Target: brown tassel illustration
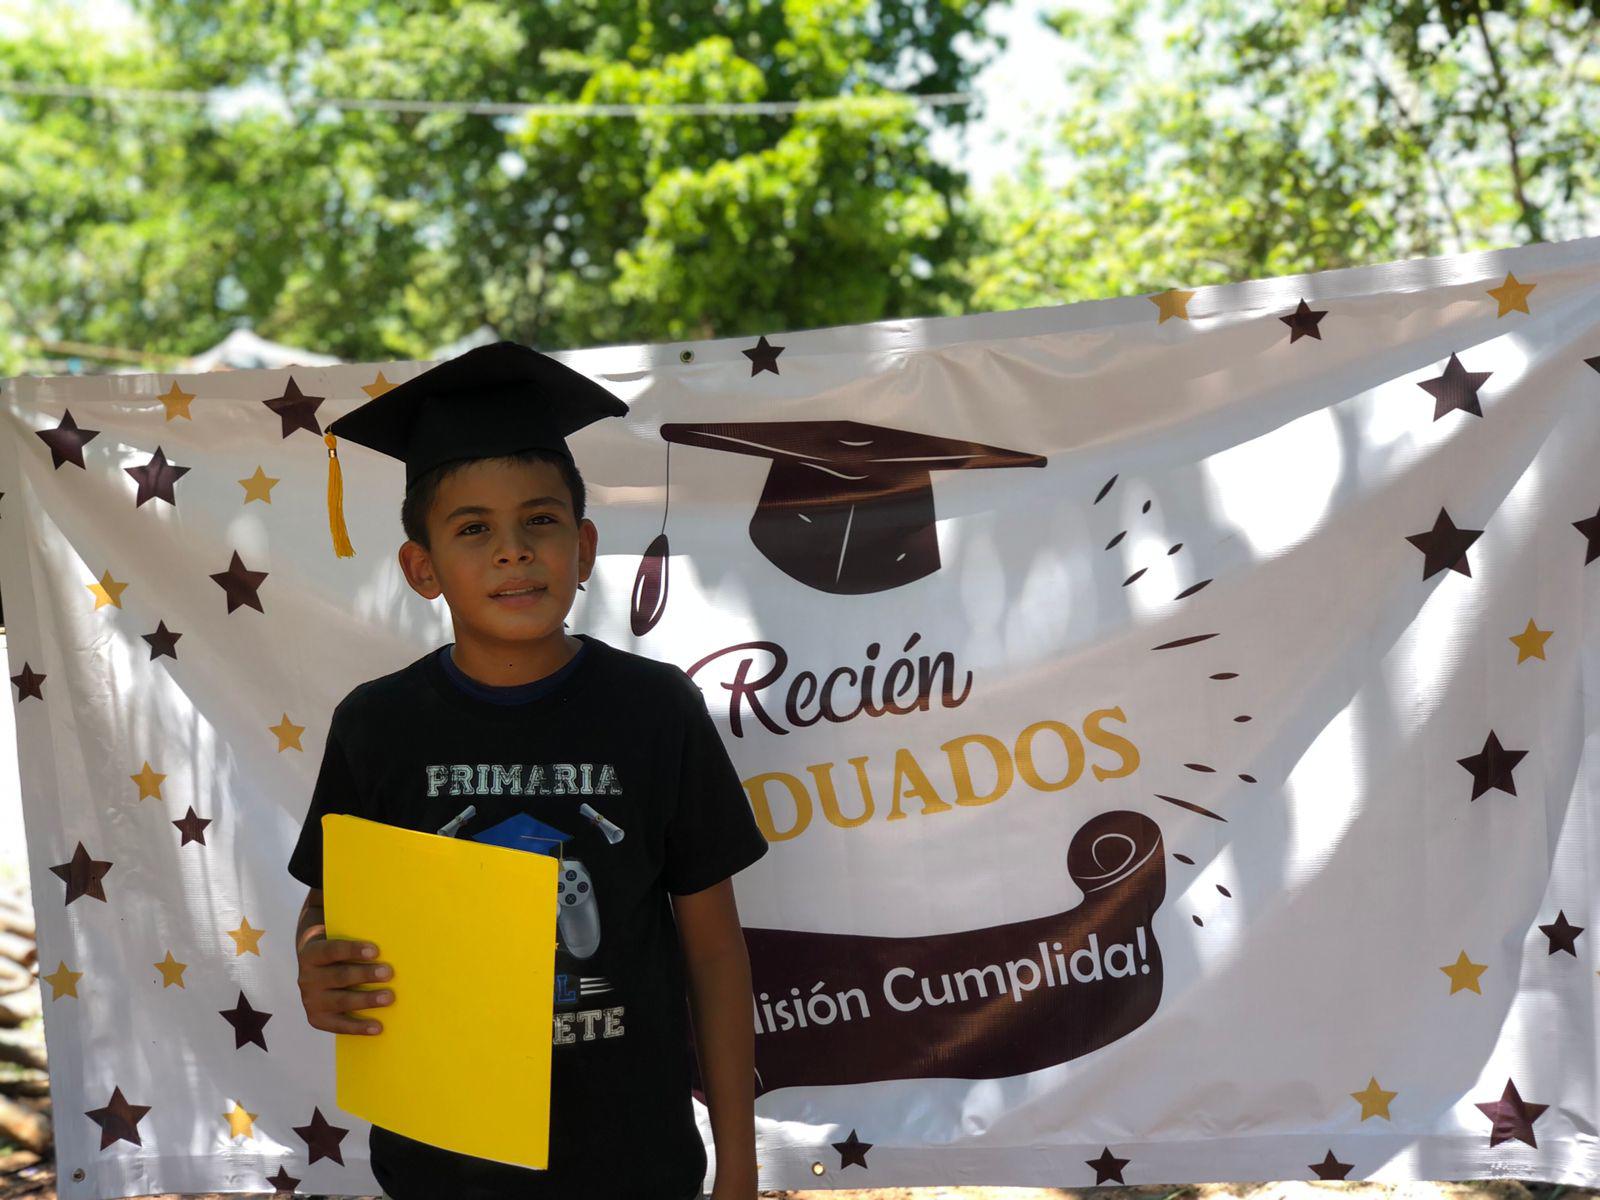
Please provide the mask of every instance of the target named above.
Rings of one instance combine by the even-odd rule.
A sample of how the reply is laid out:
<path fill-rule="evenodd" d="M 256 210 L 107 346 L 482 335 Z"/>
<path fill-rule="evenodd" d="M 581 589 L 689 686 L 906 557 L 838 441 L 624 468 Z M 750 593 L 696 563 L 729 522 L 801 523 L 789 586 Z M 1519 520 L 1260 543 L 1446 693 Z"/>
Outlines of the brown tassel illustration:
<path fill-rule="evenodd" d="M 860 595 L 886 591 L 924 578 L 940 570 L 932 474 L 974 469 L 1045 467 L 1046 456 L 1001 447 L 846 420 L 663 424 L 659 433 L 668 446 L 668 485 L 670 489 L 670 446 L 675 443 L 770 460 L 766 481 L 748 528 L 751 542 L 767 560 L 792 579 L 814 590 L 836 595 Z M 662 533 L 650 544 L 636 576 L 631 616 L 634 635 L 641 636 L 657 624 L 666 606 L 669 553 L 664 515 Z"/>
<path fill-rule="evenodd" d="M 668 595 L 670 547 L 666 531 L 667 514 L 670 510 L 670 442 L 667 451 L 667 478 L 662 530 L 647 547 L 636 574 L 631 599 L 630 623 L 634 636 L 642 637 L 655 627 L 665 610 Z"/>

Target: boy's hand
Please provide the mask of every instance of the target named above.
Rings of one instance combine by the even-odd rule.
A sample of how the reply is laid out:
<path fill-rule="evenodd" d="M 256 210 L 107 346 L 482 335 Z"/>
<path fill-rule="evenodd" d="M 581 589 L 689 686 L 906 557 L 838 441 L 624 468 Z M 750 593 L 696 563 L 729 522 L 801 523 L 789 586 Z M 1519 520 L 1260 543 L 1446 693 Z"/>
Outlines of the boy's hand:
<path fill-rule="evenodd" d="M 388 980 L 394 975 L 390 965 L 375 961 L 379 948 L 367 942 L 327 939 L 323 920 L 321 891 L 314 888 L 303 907 L 297 932 L 298 960 L 298 982 L 307 1018 L 312 1027 L 333 1033 L 374 1035 L 382 1032 L 381 1024 L 369 1017 L 345 1015 L 393 1003 L 392 990 L 364 990 L 355 985 Z"/>
<path fill-rule="evenodd" d="M 320 935 L 304 940 L 299 951 L 299 985 L 303 1004 L 309 1023 L 315 1028 L 342 1034 L 379 1034 L 383 1026 L 374 1019 L 345 1014 L 393 1003 L 393 992 L 387 989 L 375 991 L 358 989 L 354 985 L 391 979 L 393 971 L 389 965 L 372 961 L 378 948 L 368 943 L 344 940 L 331 941 Z"/>

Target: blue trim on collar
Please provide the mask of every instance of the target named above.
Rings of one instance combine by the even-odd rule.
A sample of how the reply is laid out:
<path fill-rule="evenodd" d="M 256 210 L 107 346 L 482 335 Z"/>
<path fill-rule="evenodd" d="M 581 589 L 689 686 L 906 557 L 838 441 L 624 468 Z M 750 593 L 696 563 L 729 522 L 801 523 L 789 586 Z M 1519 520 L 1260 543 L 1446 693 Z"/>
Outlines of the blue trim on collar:
<path fill-rule="evenodd" d="M 506 686 L 486 685 L 465 674 L 454 662 L 450 652 L 454 643 L 445 644 L 436 652 L 439 663 L 450 680 L 464 693 L 479 700 L 502 705 L 516 705 L 542 698 L 555 690 L 573 673 L 588 651 L 586 640 L 571 660 L 551 675 L 522 685 Z"/>

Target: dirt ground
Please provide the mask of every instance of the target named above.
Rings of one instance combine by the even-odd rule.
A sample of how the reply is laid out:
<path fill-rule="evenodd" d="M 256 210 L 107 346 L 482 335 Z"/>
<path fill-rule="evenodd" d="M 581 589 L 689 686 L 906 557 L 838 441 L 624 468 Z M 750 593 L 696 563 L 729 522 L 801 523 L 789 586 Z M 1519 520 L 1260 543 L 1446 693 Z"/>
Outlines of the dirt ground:
<path fill-rule="evenodd" d="M 1600 1190 L 1504 1181 L 1393 1184 L 1290 1181 L 1153 1187 L 1053 1188 L 990 1188 L 976 1187 L 763 1191 L 762 1200 L 1061 1200 L 1277 1200 L 1419 1200 L 1600 1200 Z M 0 1200 L 57 1200 L 53 1168 L 48 1163 L 23 1164 L 0 1154 Z M 149 1200 L 240 1200 L 244 1196 L 270 1198 L 272 1192 L 186 1195 L 167 1194 Z"/>

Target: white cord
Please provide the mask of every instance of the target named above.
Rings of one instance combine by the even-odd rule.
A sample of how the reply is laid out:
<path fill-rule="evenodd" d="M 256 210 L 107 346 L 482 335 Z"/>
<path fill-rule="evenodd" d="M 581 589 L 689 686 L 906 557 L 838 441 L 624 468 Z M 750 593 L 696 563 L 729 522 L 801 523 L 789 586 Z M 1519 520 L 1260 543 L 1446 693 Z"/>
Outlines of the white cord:
<path fill-rule="evenodd" d="M 640 118 L 656 116 L 752 116 L 825 112 L 835 109 L 853 110 L 863 107 L 901 107 L 932 108 L 970 104 L 976 97 L 971 93 L 916 94 L 892 93 L 791 101 L 669 103 L 665 104 L 600 104 L 368 99 L 314 96 L 301 99 L 274 97 L 272 101 L 293 109 L 333 108 L 348 111 L 372 111 L 406 113 L 451 113 L 496 116 L 534 115 L 579 118 Z M 167 90 L 102 87 L 0 80 L 0 93 L 27 96 L 201 105 L 238 100 L 238 93 L 225 91 Z"/>

